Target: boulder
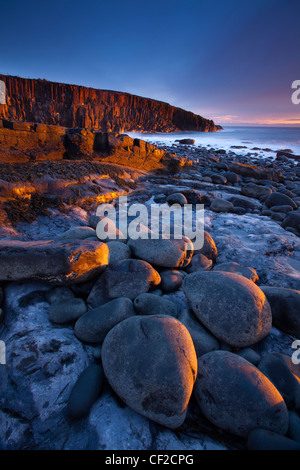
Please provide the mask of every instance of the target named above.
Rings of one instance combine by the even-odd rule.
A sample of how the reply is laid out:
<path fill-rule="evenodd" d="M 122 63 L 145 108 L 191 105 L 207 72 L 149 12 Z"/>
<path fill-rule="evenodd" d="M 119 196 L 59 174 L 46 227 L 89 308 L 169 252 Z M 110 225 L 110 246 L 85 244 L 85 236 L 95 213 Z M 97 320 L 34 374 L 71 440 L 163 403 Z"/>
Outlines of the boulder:
<path fill-rule="evenodd" d="M 284 399 L 288 407 L 291 408 L 300 409 L 300 369 L 299 365 L 293 364 L 291 357 L 285 354 L 277 353 L 270 353 L 265 356 L 261 360 L 258 367 L 261 372 L 265 374 L 278 390 Z"/>
<path fill-rule="evenodd" d="M 231 346 L 238 347 L 244 347 L 249 346 L 263 339 L 270 331 L 272 324 L 272 318 L 270 306 L 264 294 L 258 286 L 246 278 L 237 274 L 231 273 L 208 271 L 200 271 L 189 275 L 183 281 L 183 289 L 190 305 L 198 319 L 204 324 L 209 331 L 221 341 Z"/>
<path fill-rule="evenodd" d="M 109 255 L 109 250 L 106 244 L 100 242 L 81 240 L 71 242 L 37 241 L 32 241 L 28 242 L 13 240 L 2 240 L 0 243 L 0 281 L 13 281 L 29 279 L 34 279 L 47 281 L 56 284 L 68 284 L 87 281 L 95 277 L 108 265 Z"/>
<path fill-rule="evenodd" d="M 86 226 L 81 226 L 77 227 L 73 227 L 68 230 L 62 234 L 59 238 L 61 240 L 72 240 L 85 239 L 90 237 L 94 237 L 96 236 L 96 232 L 93 228 Z"/>
<path fill-rule="evenodd" d="M 202 254 L 214 262 L 216 261 L 218 255 L 218 251 L 215 243 L 213 239 L 210 234 L 206 231 L 204 231 L 204 241 L 203 246 L 200 250 L 195 250 L 194 254 L 198 254 L 198 253 Z"/>
<path fill-rule="evenodd" d="M 297 212 L 292 212 L 288 213 L 282 223 L 283 228 L 291 227 L 299 232 L 300 230 L 300 211 L 295 211 Z"/>
<path fill-rule="evenodd" d="M 143 293 L 145 294 L 141 294 L 134 299 L 134 308 L 137 314 L 142 315 L 166 315 L 171 316 L 176 318 L 178 315 L 177 308 L 176 304 L 168 299 L 169 298 L 147 293 Z"/>
<path fill-rule="evenodd" d="M 181 193 L 171 193 L 167 198 L 167 202 L 169 205 L 176 204 L 183 206 L 188 203 L 186 197 Z"/>
<path fill-rule="evenodd" d="M 258 185 L 254 183 L 248 183 L 242 187 L 241 194 L 245 196 L 263 200 L 264 199 L 272 193 L 272 189 L 266 186 L 260 185 Z"/>
<path fill-rule="evenodd" d="M 115 264 L 119 261 L 131 258 L 131 253 L 130 249 L 128 245 L 119 241 L 111 241 L 107 243 L 107 245 L 109 249 L 109 265 Z"/>
<path fill-rule="evenodd" d="M 265 201 L 265 203 L 268 207 L 272 208 L 274 206 L 278 206 L 285 205 L 289 206 L 293 209 L 297 209 L 297 204 L 288 196 L 284 194 L 278 192 L 274 192 L 268 196 Z"/>
<path fill-rule="evenodd" d="M 220 344 L 218 340 L 204 327 L 194 315 L 193 312 L 188 310 L 189 309 L 185 309 L 179 314 L 178 320 L 186 327 L 190 334 L 193 341 L 197 357 L 199 357 L 206 353 L 211 351 L 220 349 Z"/>
<path fill-rule="evenodd" d="M 118 262 L 108 267 L 103 275 L 106 289 L 107 296 L 111 299 L 119 297 L 126 297 L 133 299 L 140 294 L 147 292 L 152 288 L 159 285 L 161 280 L 160 276 L 156 270 L 146 261 L 138 259 L 127 259 Z"/>
<path fill-rule="evenodd" d="M 99 396 L 103 385 L 103 370 L 101 364 L 92 364 L 80 374 L 71 392 L 67 405 L 67 414 L 70 419 L 79 419 L 85 417 L 89 412 L 93 404 Z"/>
<path fill-rule="evenodd" d="M 190 264 L 185 268 L 187 273 L 192 273 L 198 271 L 206 270 L 210 270 L 212 268 L 213 262 L 212 260 L 207 258 L 206 256 L 200 253 L 198 253 L 193 256 Z"/>
<path fill-rule="evenodd" d="M 193 254 L 193 244 L 186 236 L 181 239 L 165 239 L 167 238 L 153 239 L 149 238 L 145 239 L 131 239 L 128 241 L 128 245 L 135 257 L 146 261 L 156 266 L 167 267 L 169 268 L 184 267 L 188 265 Z"/>
<path fill-rule="evenodd" d="M 295 336 L 300 338 L 300 291 L 291 289 L 277 287 L 261 286 L 260 287 L 266 296 L 270 305 L 272 313 L 272 321 L 274 326 L 283 331 L 289 334 L 295 335 Z"/>
<path fill-rule="evenodd" d="M 104 341 L 102 351 L 102 360 L 105 376 L 114 390 L 125 403 L 138 413 L 164 426 L 171 428 L 177 428 L 182 424 L 185 418 L 197 371 L 197 360 L 193 342 L 186 328 L 176 319 L 165 316 L 152 315 L 132 317 L 120 323 L 109 332 Z"/>
<path fill-rule="evenodd" d="M 258 281 L 259 277 L 255 269 L 251 267 L 247 267 L 243 266 L 238 263 L 234 262 L 226 262 L 228 263 L 224 263 L 216 264 L 214 267 L 214 271 L 232 272 L 243 276 L 254 282 Z"/>
<path fill-rule="evenodd" d="M 183 281 L 184 275 L 185 274 L 181 271 L 173 269 L 169 270 L 164 270 L 160 271 L 161 281 L 160 286 L 159 286 L 162 291 L 167 293 L 176 291 L 177 290 L 181 287 Z"/>
<path fill-rule="evenodd" d="M 211 210 L 215 212 L 232 212 L 234 208 L 233 204 L 231 202 L 221 198 L 217 198 L 213 200 L 210 206 L 210 210 Z"/>
<path fill-rule="evenodd" d="M 108 333 L 115 325 L 128 318 L 135 315 L 132 301 L 128 298 L 120 297 L 109 302 L 97 308 L 92 309 L 87 312 L 77 320 L 74 330 L 76 337 L 82 341 L 89 343 L 102 343 Z"/>
<path fill-rule="evenodd" d="M 198 374 L 194 389 L 194 393 L 201 410 L 208 420 L 218 427 L 235 435 L 246 438 L 253 429 L 260 427 L 284 435 L 288 428 L 288 411 L 283 399 L 279 392 L 264 374 L 246 360 L 231 352 L 225 351 L 212 351 L 198 358 Z"/>
<path fill-rule="evenodd" d="M 70 299 L 58 300 L 51 304 L 49 312 L 50 320 L 55 323 L 62 324 L 74 321 L 78 319 L 82 315 L 86 312 L 87 308 L 85 302 L 80 298 L 68 298 Z"/>

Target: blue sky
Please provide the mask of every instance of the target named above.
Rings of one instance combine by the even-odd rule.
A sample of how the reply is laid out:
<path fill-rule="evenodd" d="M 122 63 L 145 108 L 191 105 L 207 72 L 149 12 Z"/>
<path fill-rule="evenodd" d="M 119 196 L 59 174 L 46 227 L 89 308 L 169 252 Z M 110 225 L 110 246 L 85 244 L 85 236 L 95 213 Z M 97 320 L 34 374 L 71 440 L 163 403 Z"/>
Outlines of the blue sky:
<path fill-rule="evenodd" d="M 162 100 L 212 119 L 221 124 L 241 124 L 252 123 L 265 124 L 300 123 L 300 105 L 294 105 L 291 100 L 292 82 L 300 79 L 300 0 L 253 0 L 246 2 L 235 0 L 210 2 L 199 0 L 124 1 L 66 0 L 44 2 L 15 0 L 1 5 L 1 39 L 0 72 L 23 77 L 44 78 L 54 81 L 122 91 Z"/>

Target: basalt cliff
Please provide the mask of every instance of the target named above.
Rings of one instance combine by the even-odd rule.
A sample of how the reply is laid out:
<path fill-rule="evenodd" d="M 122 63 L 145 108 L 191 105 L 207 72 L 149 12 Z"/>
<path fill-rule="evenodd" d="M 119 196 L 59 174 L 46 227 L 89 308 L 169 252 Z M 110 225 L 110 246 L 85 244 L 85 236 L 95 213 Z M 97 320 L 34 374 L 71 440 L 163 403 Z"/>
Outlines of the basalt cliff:
<path fill-rule="evenodd" d="M 81 86 L 58 83 L 37 79 L 28 79 L 0 74 L 0 78 L 6 85 L 6 104 L 0 106 L 0 118 L 18 121 L 38 123 L 50 125 L 56 125 L 68 128 L 81 128 L 97 130 L 105 132 L 127 132 L 131 131 L 148 132 L 194 131 L 213 132 L 219 130 L 220 126 L 215 125 L 213 121 L 163 102 L 126 93 L 114 91 L 95 89 Z"/>

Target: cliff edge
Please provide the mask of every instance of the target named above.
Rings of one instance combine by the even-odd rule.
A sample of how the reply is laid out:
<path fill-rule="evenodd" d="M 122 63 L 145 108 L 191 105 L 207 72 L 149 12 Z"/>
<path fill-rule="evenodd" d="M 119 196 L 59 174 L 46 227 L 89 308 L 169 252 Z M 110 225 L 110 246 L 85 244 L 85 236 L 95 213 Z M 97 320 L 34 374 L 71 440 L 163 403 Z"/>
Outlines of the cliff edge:
<path fill-rule="evenodd" d="M 0 74 L 0 80 L 4 82 L 6 87 L 6 104 L 0 105 L 0 118 L 18 121 L 29 122 L 60 126 L 70 128 L 81 128 L 97 130 L 104 132 L 158 132 L 191 131 L 213 132 L 220 130 L 220 126 L 215 125 L 213 121 L 163 102 L 121 92 L 97 89 L 74 85 L 65 84 L 36 79 L 28 79 Z"/>

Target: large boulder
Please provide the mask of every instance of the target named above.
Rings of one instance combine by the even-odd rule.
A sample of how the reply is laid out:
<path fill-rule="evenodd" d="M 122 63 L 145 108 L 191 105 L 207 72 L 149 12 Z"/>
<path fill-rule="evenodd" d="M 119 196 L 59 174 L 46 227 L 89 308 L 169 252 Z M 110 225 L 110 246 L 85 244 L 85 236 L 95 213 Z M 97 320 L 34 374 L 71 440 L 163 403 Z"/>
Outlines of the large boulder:
<path fill-rule="evenodd" d="M 133 299 L 140 294 L 147 292 L 160 284 L 161 280 L 159 273 L 146 261 L 135 259 L 125 259 L 127 260 L 122 260 L 108 267 L 104 273 L 100 277 L 91 290 L 87 300 L 89 307 L 92 308 L 102 305 L 115 298 L 122 297 L 126 297 Z"/>
<path fill-rule="evenodd" d="M 32 241 L 28 242 L 13 240 L 2 240 L 0 243 L 0 281 L 16 281 L 28 279 L 34 279 L 47 281 L 57 284 L 74 283 L 86 281 L 93 278 L 98 274 L 108 265 L 109 257 L 109 249 L 106 244 L 100 242 L 83 240 L 69 242 L 39 241 Z"/>
<path fill-rule="evenodd" d="M 268 186 L 258 185 L 254 183 L 248 183 L 242 187 L 241 194 L 248 197 L 259 199 L 264 199 L 272 193 L 272 190 Z"/>
<path fill-rule="evenodd" d="M 267 298 L 271 307 L 273 325 L 286 333 L 294 335 L 300 339 L 300 291 L 291 289 L 276 287 L 264 286 L 260 286 Z"/>
<path fill-rule="evenodd" d="M 156 239 L 131 239 L 128 241 L 128 245 L 135 257 L 146 261 L 156 266 L 167 267 L 169 268 L 184 267 L 188 265 L 193 254 L 193 244 L 187 237 L 183 237 L 180 239 L 168 239 L 164 238 Z"/>
<path fill-rule="evenodd" d="M 273 192 L 273 193 L 269 195 L 265 201 L 265 204 L 269 207 L 285 205 L 289 206 L 293 209 L 297 209 L 297 204 L 288 196 L 284 194 L 277 192 Z"/>
<path fill-rule="evenodd" d="M 152 315 L 132 317 L 120 323 L 109 332 L 104 341 L 102 349 L 102 361 L 105 375 L 114 390 L 133 410 L 150 419 L 167 427 L 176 428 L 182 424 L 185 418 L 197 371 L 197 358 L 192 340 L 186 328 L 178 321 L 172 317 Z"/>
<path fill-rule="evenodd" d="M 231 433 L 245 438 L 254 429 L 259 427 L 285 435 L 288 429 L 288 411 L 283 399 L 278 391 L 265 375 L 245 359 L 228 351 L 212 351 L 198 359 L 198 373 L 194 391 L 196 399 L 203 413 L 209 421 L 218 427 Z"/>
<path fill-rule="evenodd" d="M 220 340 L 225 343 L 235 347 L 244 347 L 249 346 L 257 342 L 266 336 L 270 331 L 272 324 L 272 318 L 270 306 L 264 294 L 259 287 L 246 278 L 237 274 L 231 273 L 208 271 L 201 271 L 188 275 L 183 282 L 183 289 L 190 305 L 198 319 L 208 328 L 210 332 Z"/>

